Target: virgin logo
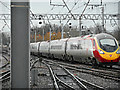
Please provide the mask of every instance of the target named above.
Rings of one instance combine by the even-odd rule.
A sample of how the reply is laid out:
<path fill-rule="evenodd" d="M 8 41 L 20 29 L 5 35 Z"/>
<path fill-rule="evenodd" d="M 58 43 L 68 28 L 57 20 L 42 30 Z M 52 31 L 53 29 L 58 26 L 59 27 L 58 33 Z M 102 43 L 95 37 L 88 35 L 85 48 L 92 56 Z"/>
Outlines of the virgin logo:
<path fill-rule="evenodd" d="M 109 56 L 112 57 L 112 55 Z"/>

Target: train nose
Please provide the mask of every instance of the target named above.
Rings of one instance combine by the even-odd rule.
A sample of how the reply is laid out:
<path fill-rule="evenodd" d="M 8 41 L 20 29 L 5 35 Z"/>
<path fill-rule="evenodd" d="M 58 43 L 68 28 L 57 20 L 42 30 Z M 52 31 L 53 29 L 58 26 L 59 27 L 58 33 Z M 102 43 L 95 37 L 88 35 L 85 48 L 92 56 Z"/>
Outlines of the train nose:
<path fill-rule="evenodd" d="M 114 60 L 120 57 L 120 55 L 118 54 L 116 54 L 116 52 L 111 53 L 105 52 L 103 53 L 105 54 L 100 54 L 102 58 L 106 59 L 107 60 Z"/>

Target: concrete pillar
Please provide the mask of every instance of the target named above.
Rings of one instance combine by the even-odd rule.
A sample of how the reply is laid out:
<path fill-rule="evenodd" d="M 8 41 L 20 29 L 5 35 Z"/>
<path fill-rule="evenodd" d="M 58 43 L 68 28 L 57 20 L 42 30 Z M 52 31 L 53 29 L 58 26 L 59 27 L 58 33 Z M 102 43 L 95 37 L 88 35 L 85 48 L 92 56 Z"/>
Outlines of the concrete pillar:
<path fill-rule="evenodd" d="M 83 35 L 82 34 L 82 30 L 81 25 L 82 27 L 81 17 L 79 17 L 79 36 Z"/>
<path fill-rule="evenodd" d="M 62 32 L 61 30 L 61 39 L 65 38 L 64 37 L 64 33 L 63 35 L 64 29 L 63 22 L 61 25 Z"/>
<path fill-rule="evenodd" d="M 50 39 L 49 40 L 51 41 L 51 26 L 50 29 L 50 38 L 49 36 Z"/>
<path fill-rule="evenodd" d="M 2 30 L 0 30 L 0 67 L 2 67 Z M 2 81 L 0 81 L 0 90 L 2 90 Z M 0 76 L 1 78 L 1 74 Z M 1 73 L 2 73 L 2 72 L 1 71 Z"/>
<path fill-rule="evenodd" d="M 30 55 L 29 51 L 30 39 L 30 29 L 29 18 L 30 20 L 29 13 L 29 0 L 22 0 L 24 2 L 20 2 L 21 0 L 11 0 L 11 88 L 29 88 L 29 63 Z"/>
<path fill-rule="evenodd" d="M 37 85 L 38 77 L 38 70 L 34 68 L 34 69 L 31 70 L 31 84 L 32 86 Z"/>

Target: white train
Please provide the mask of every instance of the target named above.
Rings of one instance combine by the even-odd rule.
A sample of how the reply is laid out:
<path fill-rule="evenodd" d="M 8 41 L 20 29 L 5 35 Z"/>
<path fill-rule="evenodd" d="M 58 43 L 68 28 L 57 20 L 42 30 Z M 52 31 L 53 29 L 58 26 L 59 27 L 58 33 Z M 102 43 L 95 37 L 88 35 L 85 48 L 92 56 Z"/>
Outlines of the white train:
<path fill-rule="evenodd" d="M 113 64 L 117 64 L 119 62 L 120 58 L 120 51 L 119 46 L 117 41 L 114 37 L 110 35 L 105 33 L 100 33 L 102 34 L 91 35 L 87 35 L 82 37 L 78 37 L 68 38 L 58 40 L 46 41 L 41 42 L 33 43 L 30 44 L 31 48 L 31 54 L 37 55 L 40 56 L 45 56 L 51 58 L 56 58 L 66 60 L 73 61 L 77 61 L 85 63 L 91 63 L 95 65 L 100 64 L 108 64 L 112 66 Z"/>

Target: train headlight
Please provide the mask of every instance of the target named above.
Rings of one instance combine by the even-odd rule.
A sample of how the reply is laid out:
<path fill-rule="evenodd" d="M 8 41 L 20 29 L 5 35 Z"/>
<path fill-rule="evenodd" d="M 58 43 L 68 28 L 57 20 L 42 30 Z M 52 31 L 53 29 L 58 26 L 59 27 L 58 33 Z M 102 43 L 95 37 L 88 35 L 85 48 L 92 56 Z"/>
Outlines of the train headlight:
<path fill-rule="evenodd" d="M 120 49 L 115 53 L 120 54 Z"/>
<path fill-rule="evenodd" d="M 99 50 L 97 51 L 101 54 L 103 54 L 105 53 L 101 50 Z"/>

